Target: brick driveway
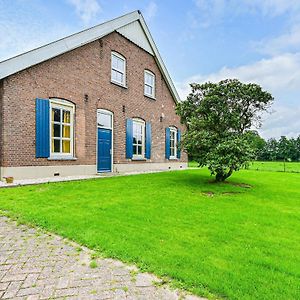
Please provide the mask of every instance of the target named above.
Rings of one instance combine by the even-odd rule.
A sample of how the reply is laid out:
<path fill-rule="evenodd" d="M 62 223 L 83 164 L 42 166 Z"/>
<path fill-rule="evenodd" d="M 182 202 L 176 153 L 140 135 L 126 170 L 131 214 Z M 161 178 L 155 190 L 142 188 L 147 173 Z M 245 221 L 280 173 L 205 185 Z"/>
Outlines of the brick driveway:
<path fill-rule="evenodd" d="M 12 221 L 5 217 L 0 216 L 0 299 L 73 299 L 191 299 L 201 299 L 177 290 L 172 290 L 165 285 L 159 287 L 159 280 L 152 275 L 138 272 L 134 266 L 128 266 L 119 261 L 110 259 L 98 259 L 91 264 L 91 251 L 54 235 L 49 235 L 25 226 L 18 226 Z"/>

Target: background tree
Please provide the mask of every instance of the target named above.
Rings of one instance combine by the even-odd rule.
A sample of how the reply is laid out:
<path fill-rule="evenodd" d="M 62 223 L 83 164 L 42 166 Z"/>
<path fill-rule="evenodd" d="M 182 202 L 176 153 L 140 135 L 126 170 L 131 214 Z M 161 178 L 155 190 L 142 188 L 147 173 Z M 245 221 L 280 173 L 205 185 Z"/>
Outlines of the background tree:
<path fill-rule="evenodd" d="M 274 137 L 266 141 L 264 146 L 261 150 L 261 145 L 254 143 L 252 144 L 255 148 L 255 152 L 258 153 L 257 160 L 274 161 L 300 161 L 300 135 L 296 138 L 287 138 L 286 136 L 282 136 L 278 141 Z"/>
<path fill-rule="evenodd" d="M 187 131 L 183 138 L 182 147 L 198 162 L 200 166 L 208 166 L 211 174 L 216 176 L 216 181 L 223 181 L 236 171 L 245 166 L 254 156 L 254 152 L 247 133 L 253 126 L 261 127 L 261 113 L 267 110 L 273 101 L 272 95 L 264 90 L 257 84 L 245 84 L 235 79 L 227 79 L 217 83 L 191 84 L 192 91 L 189 95 L 186 100 L 178 104 L 177 111 L 180 116 L 182 121 L 187 127 Z"/>
<path fill-rule="evenodd" d="M 260 160 L 262 156 L 263 158 L 265 148 L 267 143 L 259 134 L 258 131 L 254 130 L 250 130 L 245 134 L 249 137 L 248 138 L 250 145 L 254 152 L 255 157 L 254 159 L 256 160 Z"/>

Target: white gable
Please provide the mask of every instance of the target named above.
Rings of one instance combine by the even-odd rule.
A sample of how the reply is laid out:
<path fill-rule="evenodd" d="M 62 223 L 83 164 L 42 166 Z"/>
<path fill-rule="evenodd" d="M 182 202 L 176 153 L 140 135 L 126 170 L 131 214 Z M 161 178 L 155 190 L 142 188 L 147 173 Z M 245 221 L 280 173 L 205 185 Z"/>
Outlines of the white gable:
<path fill-rule="evenodd" d="M 143 49 L 148 52 L 152 55 L 154 55 L 154 53 L 150 44 L 145 34 L 144 30 L 143 30 L 139 21 L 135 21 L 135 22 L 130 23 L 118 29 L 117 32 L 119 33 Z"/>

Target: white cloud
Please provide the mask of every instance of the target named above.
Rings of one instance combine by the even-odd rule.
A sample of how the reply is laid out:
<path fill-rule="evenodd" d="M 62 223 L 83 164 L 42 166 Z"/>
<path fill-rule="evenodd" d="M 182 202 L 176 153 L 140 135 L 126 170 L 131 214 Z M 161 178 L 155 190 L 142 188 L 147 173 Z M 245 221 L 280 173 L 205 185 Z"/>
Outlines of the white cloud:
<path fill-rule="evenodd" d="M 291 54 L 288 53 L 267 59 L 263 59 L 250 65 L 246 65 L 235 68 L 224 67 L 217 72 L 208 75 L 200 74 L 191 77 L 176 85 L 181 98 L 184 100 L 190 91 L 189 84 L 194 82 L 201 83 L 208 81 L 215 82 L 228 78 L 236 78 L 244 82 L 251 82 L 259 84 L 266 90 L 272 93 L 275 98 L 274 113 L 266 116 L 266 121 L 261 131 L 265 137 L 270 137 L 273 135 L 280 136 L 281 134 L 292 135 L 298 135 L 300 132 L 299 120 L 300 110 L 299 106 L 293 107 L 291 104 L 299 99 L 294 99 L 295 95 L 300 94 L 300 51 L 299 53 Z"/>
<path fill-rule="evenodd" d="M 188 84 L 194 82 L 202 82 L 209 81 L 216 82 L 226 78 L 236 78 L 244 82 L 252 82 L 260 84 L 264 88 L 272 92 L 276 92 L 284 90 L 290 91 L 293 90 L 299 90 L 300 94 L 300 52 L 293 54 L 289 53 L 270 58 L 271 59 L 264 59 L 249 65 L 245 65 L 235 68 L 222 67 L 218 72 L 206 75 L 199 74 L 191 77 L 178 84 L 178 90 L 181 97 L 185 98 L 189 91 Z"/>
<path fill-rule="evenodd" d="M 276 55 L 281 53 L 286 52 L 296 51 L 300 49 L 300 23 L 298 24 L 293 26 L 285 33 L 274 38 L 267 38 L 262 40 L 258 42 L 254 42 L 253 45 L 256 50 L 261 53 L 271 55 Z"/>
<path fill-rule="evenodd" d="M 273 17 L 281 15 L 287 13 L 298 13 L 300 8 L 300 1 L 298 0 L 242 0 L 241 2 L 245 4 L 247 8 L 253 11 L 263 13 L 261 14 Z"/>
<path fill-rule="evenodd" d="M 144 11 L 145 18 L 148 22 L 153 18 L 156 16 L 158 8 L 156 3 L 154 1 L 150 1 L 146 8 L 145 9 L 145 13 Z"/>
<path fill-rule="evenodd" d="M 263 118 L 265 119 L 263 127 L 259 130 L 262 137 L 266 138 L 274 137 L 278 138 L 283 135 L 290 137 L 296 137 L 300 135 L 300 117 L 299 119 L 300 111 L 300 107 L 291 107 L 279 105 L 275 105 L 271 115 L 267 115 Z"/>
<path fill-rule="evenodd" d="M 102 10 L 97 0 L 66 0 L 75 7 L 76 12 L 81 19 L 85 24 L 87 24 Z"/>
<path fill-rule="evenodd" d="M 189 21 L 192 20 L 192 27 L 209 27 L 213 25 L 219 24 L 226 20 L 231 19 L 236 16 L 254 14 L 259 14 L 271 18 L 279 16 L 284 14 L 288 14 L 291 23 L 298 23 L 300 16 L 300 0 L 194 0 L 197 10 L 189 13 Z"/>

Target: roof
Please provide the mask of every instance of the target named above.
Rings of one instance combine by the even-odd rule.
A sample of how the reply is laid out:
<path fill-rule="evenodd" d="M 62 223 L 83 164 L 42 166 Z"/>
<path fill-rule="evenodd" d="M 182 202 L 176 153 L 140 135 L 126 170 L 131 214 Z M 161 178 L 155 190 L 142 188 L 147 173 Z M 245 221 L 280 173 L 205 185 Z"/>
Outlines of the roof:
<path fill-rule="evenodd" d="M 32 50 L 0 62 L 0 80 L 18 72 L 67 52 L 94 41 L 116 31 L 118 32 L 154 56 L 160 70 L 166 82 L 175 101 L 175 102 L 179 101 L 179 96 L 168 72 L 142 15 L 139 11 L 133 11 L 133 12 L 93 27 L 74 34 Z"/>

